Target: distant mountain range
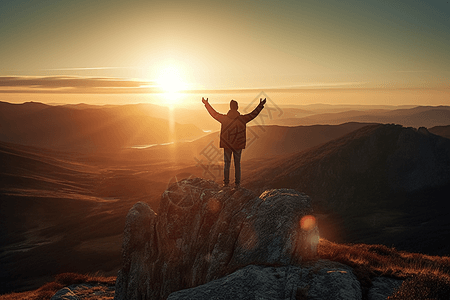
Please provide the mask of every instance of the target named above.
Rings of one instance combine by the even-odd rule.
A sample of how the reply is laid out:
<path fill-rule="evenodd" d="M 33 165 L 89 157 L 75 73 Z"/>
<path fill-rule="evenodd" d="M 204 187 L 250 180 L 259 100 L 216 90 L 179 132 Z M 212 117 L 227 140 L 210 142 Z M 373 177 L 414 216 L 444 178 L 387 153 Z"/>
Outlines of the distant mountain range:
<path fill-rule="evenodd" d="M 413 128 L 424 127 L 430 128 L 432 127 L 449 125 L 450 119 L 450 106 L 444 106 L 432 107 L 430 106 L 421 106 L 413 108 L 389 110 L 383 109 L 363 110 L 350 110 L 341 112 L 317 114 L 304 117 L 277 119 L 271 120 L 267 123 L 288 126 L 323 124 L 335 125 L 350 122 L 394 124 L 399 124 L 408 127 L 415 127 Z"/>
<path fill-rule="evenodd" d="M 17 104 L 0 102 L 0 141 L 68 151 L 99 152 L 116 151 L 136 146 L 155 145 L 178 141 L 190 141 L 203 136 L 209 131 L 220 131 L 220 124 L 210 117 L 201 105 L 192 109 L 177 108 L 172 110 L 166 107 L 150 104 L 114 105 L 97 106 L 82 104 L 53 106 L 32 102 Z M 259 129 L 266 125 L 296 126 L 325 125 L 338 125 L 346 123 L 389 123 L 418 128 L 419 127 L 450 126 L 450 106 L 402 108 L 384 107 L 380 110 L 375 107 L 353 106 L 307 106 L 303 109 L 298 107 L 284 107 L 275 109 L 270 102 L 258 118 L 248 124 Z M 305 137 L 286 133 L 287 140 L 282 146 L 294 150 L 288 142 L 293 139 Z M 223 114 L 229 111 L 227 105 L 219 104 L 215 108 Z M 255 136 L 264 135 L 264 130 L 254 130 Z M 249 112 L 253 107 L 246 111 L 246 107 L 241 107 L 241 113 Z M 280 153 L 279 149 L 272 149 L 268 153 Z M 255 157 L 250 149 L 247 157 Z M 283 129 L 278 129 L 280 136 L 284 136 Z M 315 134 L 306 137 L 316 139 Z M 270 149 L 271 145 L 266 145 L 264 149 Z M 263 143 L 265 139 L 260 139 L 258 143 Z M 295 143 L 294 148 L 300 143 Z M 272 127 L 271 131 L 277 131 Z"/>
<path fill-rule="evenodd" d="M 175 123 L 163 118 L 151 117 L 155 113 L 150 113 L 139 106 L 74 108 L 63 106 L 50 106 L 37 103 L 12 104 L 0 102 L 0 140 L 14 143 L 68 151 L 99 152 L 115 151 L 139 145 L 146 145 L 173 142 L 179 140 L 192 140 L 205 134 L 195 125 Z"/>

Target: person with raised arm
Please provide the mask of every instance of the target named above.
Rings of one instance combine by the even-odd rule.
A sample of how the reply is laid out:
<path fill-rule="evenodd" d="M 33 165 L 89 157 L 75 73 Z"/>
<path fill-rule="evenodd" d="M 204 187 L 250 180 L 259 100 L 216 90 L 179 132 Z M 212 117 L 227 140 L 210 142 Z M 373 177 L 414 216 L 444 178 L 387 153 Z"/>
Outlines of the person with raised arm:
<path fill-rule="evenodd" d="M 241 115 L 238 109 L 238 103 L 235 99 L 230 101 L 230 109 L 227 114 L 220 114 L 209 104 L 208 99 L 202 98 L 202 101 L 210 115 L 219 122 L 221 123 L 220 142 L 220 148 L 224 148 L 224 187 L 228 187 L 229 185 L 231 158 L 233 155 L 235 170 L 235 187 L 239 189 L 241 180 L 241 163 L 240 165 L 242 151 L 246 146 L 246 124 L 258 116 L 258 115 L 264 107 L 267 98 L 260 98 L 260 103 L 251 113 Z"/>

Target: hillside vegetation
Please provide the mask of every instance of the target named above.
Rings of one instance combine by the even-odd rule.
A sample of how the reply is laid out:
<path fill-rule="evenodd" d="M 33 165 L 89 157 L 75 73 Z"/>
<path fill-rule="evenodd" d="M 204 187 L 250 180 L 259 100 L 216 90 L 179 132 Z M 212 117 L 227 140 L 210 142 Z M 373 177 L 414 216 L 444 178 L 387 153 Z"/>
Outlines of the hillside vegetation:
<path fill-rule="evenodd" d="M 337 244 L 321 238 L 318 249 L 318 259 L 327 259 L 345 264 L 353 268 L 354 272 L 361 284 L 363 292 L 369 288 L 374 277 L 383 276 L 405 280 L 403 284 L 388 298 L 397 300 L 424 299 L 450 299 L 450 257 L 432 256 L 401 251 L 382 245 L 352 244 Z M 0 296 L 0 300 L 49 300 L 59 289 L 73 284 L 90 283 L 100 283 L 98 287 L 90 291 L 85 291 L 82 299 L 99 300 L 113 299 L 103 291 L 105 286 L 112 286 L 115 282 L 115 277 L 104 277 L 97 275 L 91 275 L 72 273 L 64 273 L 56 276 L 54 280 L 33 291 L 18 293 L 12 293 Z"/>

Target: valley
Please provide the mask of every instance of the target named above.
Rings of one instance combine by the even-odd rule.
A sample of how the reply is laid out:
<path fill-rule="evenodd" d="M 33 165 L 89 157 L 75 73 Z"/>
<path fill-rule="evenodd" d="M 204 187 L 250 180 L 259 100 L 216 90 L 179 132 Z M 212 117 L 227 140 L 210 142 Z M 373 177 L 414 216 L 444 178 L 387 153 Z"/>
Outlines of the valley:
<path fill-rule="evenodd" d="M 218 148 L 218 133 L 213 131 L 191 141 L 180 139 L 174 143 L 138 149 L 118 143 L 114 147 L 102 146 L 95 149 L 75 146 L 69 139 L 54 141 L 46 148 L 40 138 L 46 135 L 27 140 L 27 135 L 16 135 L 14 143 L 9 140 L 0 142 L 0 271 L 0 293 L 28 290 L 40 286 L 54 275 L 63 272 L 96 273 L 114 276 L 120 266 L 123 228 L 127 212 L 138 201 L 146 202 L 157 213 L 161 196 L 170 184 L 190 176 L 211 179 L 221 184 L 222 176 L 222 150 Z M 450 255 L 450 249 L 445 241 L 450 237 L 450 228 L 447 223 L 450 159 L 450 148 L 445 126 L 419 130 L 396 125 L 350 122 L 333 125 L 284 126 L 263 124 L 261 121 L 248 127 L 248 146 L 242 157 L 243 187 L 258 193 L 271 188 L 292 188 L 308 194 L 312 199 L 322 237 L 333 242 L 382 244 L 403 250 L 435 255 Z M 148 137 L 143 143 L 166 143 Z M 29 112 L 18 109 L 15 113 L 22 115 Z M 44 128 L 36 128 L 36 132 L 42 132 Z M 86 145 L 82 138 L 80 145 Z"/>

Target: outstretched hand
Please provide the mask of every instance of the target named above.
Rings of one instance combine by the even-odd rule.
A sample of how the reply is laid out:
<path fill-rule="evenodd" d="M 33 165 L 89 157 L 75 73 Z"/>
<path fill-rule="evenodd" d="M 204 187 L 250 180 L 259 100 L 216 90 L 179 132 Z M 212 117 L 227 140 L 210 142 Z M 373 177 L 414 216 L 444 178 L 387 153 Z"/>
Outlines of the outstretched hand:
<path fill-rule="evenodd" d="M 208 102 L 208 98 L 205 99 L 203 96 L 202 99 L 203 104 L 205 104 L 205 106 Z"/>
<path fill-rule="evenodd" d="M 262 99 L 261 97 L 260 100 L 260 104 L 265 105 L 266 101 L 266 98 Z"/>

